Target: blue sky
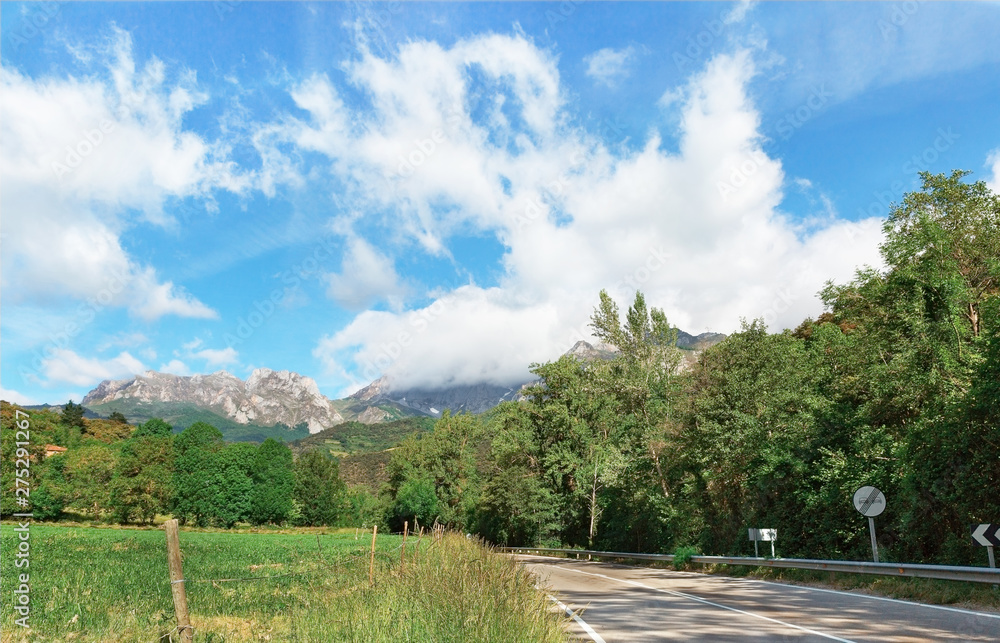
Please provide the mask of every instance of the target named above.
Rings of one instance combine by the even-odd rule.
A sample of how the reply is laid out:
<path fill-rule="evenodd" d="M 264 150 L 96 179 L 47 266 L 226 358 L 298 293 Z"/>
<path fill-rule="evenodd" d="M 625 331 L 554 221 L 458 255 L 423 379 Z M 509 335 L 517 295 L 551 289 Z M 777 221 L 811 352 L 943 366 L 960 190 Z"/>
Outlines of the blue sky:
<path fill-rule="evenodd" d="M 314 377 L 325 395 L 339 397 L 386 373 L 399 386 L 522 381 L 531 362 L 550 360 L 589 335 L 587 323 L 602 287 L 626 307 L 637 288 L 687 332 L 732 332 L 743 318 L 762 318 L 776 331 L 822 312 L 816 293 L 828 279 L 847 281 L 859 265 L 877 265 L 882 220 L 890 203 L 919 185 L 918 172 L 967 169 L 996 188 L 1000 182 L 1000 4 L 996 3 L 289 3 L 3 3 L 0 7 L 0 154 L 2 261 L 0 304 L 0 392 L 5 399 L 31 403 L 79 399 L 102 380 L 156 369 L 183 375 L 226 370 L 243 378 L 260 366 Z"/>

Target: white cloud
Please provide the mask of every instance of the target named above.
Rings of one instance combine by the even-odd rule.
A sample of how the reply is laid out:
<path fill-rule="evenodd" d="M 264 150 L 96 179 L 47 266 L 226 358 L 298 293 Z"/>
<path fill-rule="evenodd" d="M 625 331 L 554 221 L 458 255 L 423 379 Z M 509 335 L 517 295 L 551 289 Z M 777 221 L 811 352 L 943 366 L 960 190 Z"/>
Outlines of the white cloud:
<path fill-rule="evenodd" d="M 111 359 L 86 358 L 69 349 L 56 349 L 51 356 L 43 361 L 42 370 L 47 380 L 46 385 L 50 385 L 55 382 L 62 382 L 80 386 L 94 386 L 103 380 L 127 378 L 148 370 L 142 363 L 126 351 Z"/>
<path fill-rule="evenodd" d="M 825 85 L 830 95 L 830 104 L 847 101 L 865 91 L 915 80 L 942 77 L 997 65 L 1000 60 L 1000 48 L 994 47 L 995 35 L 1000 28 L 1000 14 L 995 3 L 971 3 L 958 12 L 947 3 L 918 2 L 913 4 L 875 3 L 840 6 L 834 4 L 818 5 L 810 20 L 803 20 L 790 12 L 782 29 L 787 36 L 777 36 L 777 30 L 772 30 L 768 46 L 779 51 L 782 57 L 795 63 L 794 74 L 789 77 L 780 96 L 771 97 L 793 111 L 806 100 L 816 88 Z M 939 123 L 944 127 L 959 123 Z"/>
<path fill-rule="evenodd" d="M 178 80 L 168 84 L 165 65 L 154 57 L 143 67 L 133 61 L 131 39 L 126 32 L 114 31 L 108 67 L 85 77 L 27 77 L 10 67 L 0 68 L 0 169 L 5 181 L 0 201 L 4 214 L 3 289 L 11 302 L 43 302 L 67 296 L 82 300 L 94 298 L 104 306 L 121 306 L 147 321 L 165 315 L 211 318 L 216 312 L 129 255 L 120 242 L 121 234 L 133 225 L 170 225 L 161 207 L 167 198 L 208 197 L 214 188 L 240 192 L 250 189 L 253 177 L 233 174 L 231 163 L 222 158 L 224 150 L 183 129 L 183 116 L 205 101 L 192 72 L 180 71 Z"/>
<path fill-rule="evenodd" d="M 191 360 L 199 360 L 205 362 L 206 369 L 213 369 L 239 362 L 239 352 L 231 346 L 223 349 L 202 348 L 204 341 L 200 338 L 196 338 L 188 342 L 183 343 L 180 350 L 175 350 L 174 354 L 177 359 L 173 359 L 169 364 L 162 366 L 161 370 L 167 366 L 175 370 L 165 371 L 170 373 L 187 375 L 192 373 L 186 363 Z"/>
<path fill-rule="evenodd" d="M 728 25 L 742 22 L 751 9 L 756 5 L 756 0 L 740 0 L 736 4 L 723 18 L 723 22 Z"/>
<path fill-rule="evenodd" d="M 1000 149 L 996 149 L 991 152 L 987 159 L 987 164 L 993 176 L 987 177 L 986 182 L 990 189 L 996 194 L 1000 194 Z"/>
<path fill-rule="evenodd" d="M 0 385 L 0 399 L 7 402 L 24 406 L 35 405 L 40 403 L 36 400 L 24 395 L 14 390 L 5 388 Z"/>
<path fill-rule="evenodd" d="M 356 385 L 384 371 L 400 382 L 444 385 L 452 381 L 512 383 L 525 376 L 528 362 L 553 358 L 587 334 L 586 323 L 603 287 L 625 307 L 637 287 L 676 324 L 691 332 L 736 330 L 741 317 L 764 317 L 773 328 L 792 326 L 821 310 L 816 294 L 827 279 L 849 280 L 858 264 L 879 264 L 880 221 L 845 222 L 829 211 L 806 231 L 788 221 L 778 209 L 786 179 L 780 162 L 763 152 L 759 114 L 745 91 L 756 70 L 749 51 L 717 56 L 675 93 L 679 117 L 677 152 L 668 152 L 654 133 L 637 152 L 608 149 L 599 139 L 569 125 L 572 117 L 560 98 L 559 73 L 549 54 L 519 37 L 492 36 L 461 41 L 450 49 L 420 41 L 405 44 L 394 59 L 366 54 L 349 69 L 353 83 L 371 97 L 371 110 L 352 112 L 337 97 L 337 90 L 326 78 L 313 79 L 296 90 L 293 98 L 313 116 L 308 122 L 286 120 L 282 136 L 330 157 L 330 172 L 353 187 L 347 202 L 357 211 L 380 212 L 385 233 L 378 243 L 367 237 L 375 252 L 412 251 L 414 242 L 430 254 L 446 254 L 450 237 L 461 230 L 494 235 L 505 247 L 498 287 L 465 286 L 450 293 L 431 293 L 436 303 L 416 311 L 363 312 L 349 326 L 322 339 L 314 353 L 332 373 L 355 378 Z M 359 261 L 358 272 L 346 258 L 339 294 L 350 295 L 347 278 L 368 279 Z M 484 59 L 503 74 L 472 77 L 467 71 Z M 342 124 L 365 120 L 364 133 L 354 134 Z M 475 106 L 498 106 L 475 119 Z"/>
<path fill-rule="evenodd" d="M 360 310 L 377 300 L 387 300 L 397 303 L 402 292 L 392 261 L 361 238 L 352 238 L 342 261 L 341 272 L 328 275 L 328 294 L 342 306 L 354 310 Z"/>
<path fill-rule="evenodd" d="M 205 349 L 191 353 L 192 357 L 204 360 L 209 367 L 214 367 L 238 363 L 239 359 L 238 353 L 233 347 L 228 347 L 224 349 Z"/>
<path fill-rule="evenodd" d="M 623 49 L 603 48 L 585 57 L 584 61 L 587 66 L 586 74 L 597 82 L 609 87 L 614 87 L 620 79 L 626 78 L 629 74 L 628 66 L 635 57 L 635 49 L 630 46 Z"/>
<path fill-rule="evenodd" d="M 192 373 L 189 367 L 182 361 L 178 359 L 174 359 L 169 362 L 164 364 L 161 364 L 158 370 L 163 373 L 167 373 L 180 376 L 190 376 Z"/>
<path fill-rule="evenodd" d="M 102 352 L 113 347 L 123 347 L 128 348 L 145 345 L 149 343 L 149 338 L 144 334 L 140 332 L 119 332 L 113 336 L 109 337 L 96 347 L 98 351 Z"/>

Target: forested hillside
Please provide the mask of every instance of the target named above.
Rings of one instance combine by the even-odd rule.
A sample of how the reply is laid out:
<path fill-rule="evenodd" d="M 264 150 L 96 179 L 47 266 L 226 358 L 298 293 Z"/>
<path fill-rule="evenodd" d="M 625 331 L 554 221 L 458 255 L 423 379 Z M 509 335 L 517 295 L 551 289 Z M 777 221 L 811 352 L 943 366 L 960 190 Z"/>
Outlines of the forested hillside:
<path fill-rule="evenodd" d="M 147 520 L 167 511 L 191 523 L 230 526 L 238 523 L 359 524 L 446 523 L 507 545 L 552 544 L 630 551 L 670 552 L 687 545 L 709 554 L 750 554 L 746 527 L 776 528 L 780 556 L 864 559 L 870 555 L 867 524 L 850 502 L 856 488 L 873 484 L 886 493 L 887 509 L 878 519 L 882 559 L 982 565 L 982 553 L 970 543 L 969 524 L 1000 521 L 1000 200 L 983 182 L 965 183 L 963 171 L 947 176 L 923 174 L 923 188 L 896 205 L 884 225 L 883 268 L 861 268 L 851 283 L 829 283 L 822 293 L 826 311 L 791 330 L 770 333 L 761 320 L 745 321 L 741 330 L 703 351 L 684 369 L 675 328 L 638 293 L 625 311 L 605 292 L 599 293 L 590 325 L 599 341 L 619 348 L 610 358 L 584 361 L 568 356 L 531 368 L 539 383 L 525 390 L 523 401 L 505 402 L 483 415 L 443 415 L 430 432 L 415 419 L 375 428 L 349 422 L 294 444 L 295 450 L 270 438 L 261 444 L 226 444 L 217 428 L 198 422 L 172 437 L 169 426 L 154 418 L 135 430 L 121 422 L 82 419 L 72 404 L 61 414 L 32 412 L 32 503 L 37 519 L 70 511 L 121 521 Z M 367 480 L 352 467 L 352 482 L 387 479 L 377 494 L 360 484 L 348 490 L 333 456 L 381 450 L 409 434 L 394 450 L 364 461 L 384 468 Z M 14 407 L 3 405 L 3 514 L 14 512 L 12 471 Z M 45 441 L 70 447 L 65 453 L 41 458 Z"/>
<path fill-rule="evenodd" d="M 923 174 L 923 190 L 908 194 L 885 221 L 884 270 L 862 269 L 849 284 L 829 284 L 822 294 L 827 310 L 817 319 L 806 319 L 793 331 L 769 333 L 760 320 L 745 322 L 741 331 L 701 353 L 693 368 L 678 372 L 674 338 L 665 317 L 638 294 L 624 315 L 603 291 L 591 322 L 597 337 L 622 349 L 614 360 L 586 365 L 568 358 L 534 367 L 544 383 L 532 390 L 526 403 L 506 403 L 485 417 L 445 417 L 431 434 L 404 443 L 389 465 L 395 519 L 418 516 L 423 523 L 438 515 L 504 544 L 550 543 L 618 550 L 671 552 L 678 546 L 694 546 L 709 554 L 750 553 L 746 527 L 777 528 L 781 555 L 864 559 L 870 555 L 866 521 L 851 505 L 853 491 L 874 484 L 886 493 L 888 508 L 878 520 L 883 559 L 983 564 L 982 553 L 970 543 L 969 524 L 1000 520 L 1000 200 L 981 182 L 966 184 L 957 171 L 949 176 Z"/>

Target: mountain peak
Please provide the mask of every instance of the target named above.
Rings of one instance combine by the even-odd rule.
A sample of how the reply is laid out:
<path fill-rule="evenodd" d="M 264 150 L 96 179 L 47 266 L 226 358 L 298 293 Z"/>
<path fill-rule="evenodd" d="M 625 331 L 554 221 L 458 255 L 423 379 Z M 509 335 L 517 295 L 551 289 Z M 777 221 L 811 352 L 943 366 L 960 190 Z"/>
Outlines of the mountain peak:
<path fill-rule="evenodd" d="M 222 370 L 209 375 L 180 376 L 152 371 L 124 380 L 105 380 L 86 395 L 82 402 L 85 406 L 127 399 L 142 402 L 179 402 L 207 408 L 242 424 L 274 425 L 280 423 L 292 427 L 305 423 L 312 434 L 344 421 L 332 402 L 321 394 L 315 380 L 292 372 L 262 368 L 254 370 L 246 382 Z"/>

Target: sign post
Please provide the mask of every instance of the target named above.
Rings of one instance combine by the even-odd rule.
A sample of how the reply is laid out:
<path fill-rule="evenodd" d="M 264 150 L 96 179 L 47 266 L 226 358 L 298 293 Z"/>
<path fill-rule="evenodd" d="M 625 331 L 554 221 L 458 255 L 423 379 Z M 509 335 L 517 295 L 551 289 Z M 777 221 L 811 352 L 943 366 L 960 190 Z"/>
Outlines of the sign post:
<path fill-rule="evenodd" d="M 758 542 L 763 541 L 767 542 L 770 541 L 771 545 L 772 558 L 776 557 L 775 554 L 774 542 L 776 539 L 776 529 L 771 529 L 749 528 L 748 532 L 749 536 L 749 539 L 754 541 L 755 551 L 755 557 L 759 557 Z"/>
<path fill-rule="evenodd" d="M 886 503 L 884 494 L 876 488 L 871 486 L 863 486 L 856 491 L 853 497 L 853 503 L 855 507 L 860 513 L 868 518 L 874 562 L 879 563 L 879 556 L 874 521 L 874 517 L 880 515 L 885 509 Z"/>
<path fill-rule="evenodd" d="M 994 552 L 994 546 L 1000 546 L 1000 523 L 996 523 L 990 524 L 985 524 L 971 525 L 972 537 L 974 544 L 985 546 L 987 550 L 989 565 L 992 568 L 996 568 Z"/>

